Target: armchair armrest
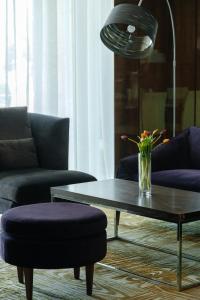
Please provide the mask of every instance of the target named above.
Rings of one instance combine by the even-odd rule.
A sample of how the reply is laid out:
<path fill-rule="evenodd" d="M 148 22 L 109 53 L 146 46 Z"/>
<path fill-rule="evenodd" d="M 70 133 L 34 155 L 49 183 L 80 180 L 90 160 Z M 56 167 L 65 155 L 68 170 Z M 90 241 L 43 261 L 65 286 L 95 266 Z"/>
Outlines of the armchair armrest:
<path fill-rule="evenodd" d="M 136 154 L 134 154 L 121 159 L 119 165 L 116 176 L 118 178 L 128 180 L 133 180 L 137 179 L 138 169 L 138 155 Z"/>
<path fill-rule="evenodd" d="M 61 118 L 45 115 L 33 113 L 29 113 L 30 120 L 32 133 L 35 143 L 37 151 L 39 162 L 40 167 L 44 168 L 53 169 L 68 169 L 68 158 L 69 136 L 69 118 Z"/>

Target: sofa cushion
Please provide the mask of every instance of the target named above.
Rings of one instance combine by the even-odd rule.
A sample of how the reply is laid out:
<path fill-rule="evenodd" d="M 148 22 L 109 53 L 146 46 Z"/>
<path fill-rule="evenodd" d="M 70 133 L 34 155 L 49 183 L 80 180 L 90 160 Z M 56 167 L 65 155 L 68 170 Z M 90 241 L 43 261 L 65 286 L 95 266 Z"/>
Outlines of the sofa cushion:
<path fill-rule="evenodd" d="M 189 157 L 189 147 L 188 136 L 189 132 L 186 128 L 182 133 L 171 139 L 169 143 L 167 144 L 162 144 L 156 147 L 155 148 L 152 152 L 152 170 L 155 171 L 160 170 L 179 169 L 183 169 L 188 168 L 190 164 Z"/>
<path fill-rule="evenodd" d="M 27 112 L 27 107 L 9 107 L 7 108 L 0 108 L 0 139 L 12 139 L 25 138 L 29 138 L 31 137 L 31 133 L 30 124 Z"/>
<path fill-rule="evenodd" d="M 190 156 L 191 168 L 198 169 L 200 169 L 200 128 L 196 127 L 190 127 L 189 141 L 190 149 Z"/>
<path fill-rule="evenodd" d="M 31 138 L 26 138 L 26 139 L 4 140 L 0 140 L 0 170 L 18 169 L 38 167 L 38 163 L 37 158 L 36 151 L 33 139 Z"/>
<path fill-rule="evenodd" d="M 174 170 L 167 170 L 155 172 L 152 172 L 152 184 L 176 188 L 180 189 L 193 191 L 198 192 L 200 192 L 200 170 L 188 169 L 178 169 Z"/>
<path fill-rule="evenodd" d="M 38 168 L 28 169 L 3 172 L 0 172 L 0 198 L 8 199 L 14 202 L 13 206 L 18 205 L 33 203 L 45 202 L 50 201 L 50 187 L 54 186 L 65 185 L 76 183 L 87 182 L 97 180 L 92 176 L 82 172 L 77 171 L 57 170 L 49 170 Z"/>

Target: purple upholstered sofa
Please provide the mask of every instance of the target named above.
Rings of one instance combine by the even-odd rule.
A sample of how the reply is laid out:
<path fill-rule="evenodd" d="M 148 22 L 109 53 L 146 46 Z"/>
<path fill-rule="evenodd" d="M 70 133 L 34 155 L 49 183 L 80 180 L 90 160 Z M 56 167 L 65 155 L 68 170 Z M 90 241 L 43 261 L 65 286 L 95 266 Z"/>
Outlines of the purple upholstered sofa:
<path fill-rule="evenodd" d="M 154 148 L 152 152 L 152 184 L 158 185 L 193 191 L 200 192 L 200 128 L 196 127 L 192 127 L 185 129 L 182 133 L 171 139 L 170 144 L 162 144 Z M 138 180 L 138 165 L 137 154 L 121 159 L 117 173 L 117 178 L 136 181 Z"/>

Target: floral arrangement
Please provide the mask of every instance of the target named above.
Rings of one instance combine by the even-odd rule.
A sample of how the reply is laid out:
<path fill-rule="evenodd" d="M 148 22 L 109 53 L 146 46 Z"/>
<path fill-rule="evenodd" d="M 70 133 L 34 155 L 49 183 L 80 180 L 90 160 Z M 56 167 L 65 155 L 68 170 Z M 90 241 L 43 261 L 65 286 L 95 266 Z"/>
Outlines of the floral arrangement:
<path fill-rule="evenodd" d="M 127 140 L 137 144 L 139 150 L 138 161 L 138 174 L 139 188 L 140 192 L 148 197 L 152 196 L 151 195 L 151 152 L 154 147 L 157 143 L 163 137 L 166 132 L 166 129 L 159 132 L 158 128 L 152 132 L 145 130 L 142 132 L 140 136 L 138 136 L 138 141 L 135 140 L 125 135 L 121 136 L 122 141 L 123 140 Z M 169 139 L 164 139 L 160 142 L 164 144 L 169 143 Z"/>
<path fill-rule="evenodd" d="M 159 131 L 158 129 L 157 129 L 152 132 L 145 130 L 142 132 L 140 136 L 138 136 L 138 141 L 135 140 L 125 135 L 123 135 L 122 134 L 121 139 L 125 141 L 127 140 L 137 144 L 139 151 L 141 154 L 146 156 L 146 155 L 150 154 L 152 150 L 159 140 L 163 137 L 166 132 L 166 130 Z M 163 139 L 162 142 L 164 144 L 169 143 L 169 139 Z"/>

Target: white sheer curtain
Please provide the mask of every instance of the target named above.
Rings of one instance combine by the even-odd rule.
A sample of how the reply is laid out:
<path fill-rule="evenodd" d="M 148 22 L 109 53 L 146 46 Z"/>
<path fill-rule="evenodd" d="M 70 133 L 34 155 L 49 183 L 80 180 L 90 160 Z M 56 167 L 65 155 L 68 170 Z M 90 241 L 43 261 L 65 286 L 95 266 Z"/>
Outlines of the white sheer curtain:
<path fill-rule="evenodd" d="M 27 4 L 29 2 L 25 0 L 20 0 L 16 1 L 12 0 L 0 0 L 0 106 L 24 105 L 28 102 L 29 84 L 29 53 L 28 30 L 28 8 Z"/>
<path fill-rule="evenodd" d="M 100 40 L 99 33 L 108 14 L 112 8 L 114 0 L 0 0 L 0 106 L 28 105 L 30 111 L 66 117 L 70 117 L 70 148 L 69 165 L 71 169 L 75 169 L 91 173 L 99 179 L 114 177 L 114 74 L 113 57 L 111 52 L 104 47 Z"/>

